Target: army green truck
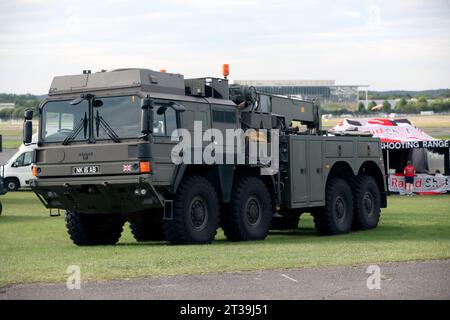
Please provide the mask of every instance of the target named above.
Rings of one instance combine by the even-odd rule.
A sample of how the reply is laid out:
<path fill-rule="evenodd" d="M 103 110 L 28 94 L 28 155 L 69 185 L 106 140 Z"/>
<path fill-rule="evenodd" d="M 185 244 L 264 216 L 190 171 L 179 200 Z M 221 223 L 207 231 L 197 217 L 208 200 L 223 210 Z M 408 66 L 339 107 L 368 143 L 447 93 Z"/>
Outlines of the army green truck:
<path fill-rule="evenodd" d="M 220 226 L 223 230 L 229 241 L 263 240 L 271 229 L 298 228 L 300 214 L 312 213 L 318 234 L 332 235 L 373 228 L 378 224 L 381 209 L 387 206 L 382 154 L 379 140 L 366 135 L 334 136 L 322 130 L 319 103 L 260 93 L 252 87 L 229 84 L 226 78 L 184 79 L 183 75 L 142 69 L 121 69 L 113 71 L 54 77 L 48 96 L 39 106 L 39 131 L 38 146 L 34 154 L 33 178 L 30 183 L 32 189 L 47 208 L 65 210 L 66 226 L 71 239 L 77 245 L 104 245 L 117 243 L 127 220 L 137 241 L 165 240 L 174 244 L 199 244 L 212 242 Z M 24 114 L 24 143 L 31 142 L 32 110 Z M 221 139 L 221 135 L 228 137 L 228 132 L 237 132 L 231 140 Z M 265 145 L 267 157 L 259 156 Z M 256 142 L 257 148 L 250 152 Z"/>

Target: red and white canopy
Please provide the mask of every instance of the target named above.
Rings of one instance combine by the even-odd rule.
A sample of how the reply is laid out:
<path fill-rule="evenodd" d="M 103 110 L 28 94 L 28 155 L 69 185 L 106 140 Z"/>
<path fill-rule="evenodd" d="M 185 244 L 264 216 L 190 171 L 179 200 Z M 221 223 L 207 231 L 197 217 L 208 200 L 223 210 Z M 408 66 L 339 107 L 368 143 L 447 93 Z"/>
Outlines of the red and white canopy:
<path fill-rule="evenodd" d="M 449 146 L 448 141 L 435 139 L 423 131 L 413 126 L 408 119 L 387 119 L 383 118 L 361 119 L 346 119 L 341 120 L 333 129 L 329 130 L 335 133 L 356 132 L 354 131 L 370 133 L 375 137 L 377 137 L 381 139 L 383 149 L 394 149 L 427 148 L 448 148 Z"/>

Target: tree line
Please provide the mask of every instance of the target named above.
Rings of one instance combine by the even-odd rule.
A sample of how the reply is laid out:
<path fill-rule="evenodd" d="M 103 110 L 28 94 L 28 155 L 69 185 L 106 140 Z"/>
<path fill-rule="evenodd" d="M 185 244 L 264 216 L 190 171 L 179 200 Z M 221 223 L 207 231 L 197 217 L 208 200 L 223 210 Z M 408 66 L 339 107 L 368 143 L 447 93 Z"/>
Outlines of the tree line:
<path fill-rule="evenodd" d="M 364 102 L 358 102 L 357 112 L 348 108 L 337 108 L 329 109 L 325 106 L 322 110 L 323 114 L 327 113 L 335 115 L 350 114 L 355 114 L 353 113 L 368 115 L 379 112 L 390 113 L 392 112 L 406 114 L 416 114 L 422 111 L 432 111 L 436 113 L 450 112 L 450 100 L 445 98 L 435 99 L 429 102 L 426 96 L 422 96 L 416 99 L 408 100 L 403 97 L 399 100 L 398 100 L 394 106 L 387 100 L 383 101 L 381 109 L 371 110 L 378 105 L 375 101 L 370 101 L 366 109 Z"/>
<path fill-rule="evenodd" d="M 382 104 L 382 110 L 371 110 L 378 104 L 374 101 L 369 102 L 367 110 L 363 103 L 359 101 L 356 113 L 363 114 L 369 114 L 381 111 L 385 113 L 389 113 L 393 112 L 398 113 L 411 114 L 418 113 L 422 111 L 434 111 L 435 113 L 450 112 L 450 99 L 443 97 L 434 99 L 430 102 L 428 101 L 429 96 L 424 95 L 414 99 L 407 100 L 407 97 L 401 97 L 394 107 L 386 99 Z M 12 94 L 0 93 L 0 103 L 15 103 L 15 108 L 0 110 L 0 119 L 21 119 L 25 110 L 28 109 L 32 109 L 36 110 L 43 96 L 38 96 L 30 94 Z M 349 114 L 355 113 L 356 112 L 347 106 L 340 107 L 334 106 L 328 110 L 326 104 L 322 109 L 322 113 L 328 113 L 336 115 Z M 38 115 L 36 111 L 34 115 Z M 446 92 L 450 90 L 445 90 Z"/>
<path fill-rule="evenodd" d="M 0 109 L 0 119 L 10 119 L 12 118 L 19 119 L 23 117 L 23 114 L 26 109 L 35 109 L 36 111 L 42 97 L 30 94 L 14 94 L 0 93 L 0 103 L 14 103 L 16 107 L 9 109 Z M 34 113 L 37 114 L 37 112 Z"/>

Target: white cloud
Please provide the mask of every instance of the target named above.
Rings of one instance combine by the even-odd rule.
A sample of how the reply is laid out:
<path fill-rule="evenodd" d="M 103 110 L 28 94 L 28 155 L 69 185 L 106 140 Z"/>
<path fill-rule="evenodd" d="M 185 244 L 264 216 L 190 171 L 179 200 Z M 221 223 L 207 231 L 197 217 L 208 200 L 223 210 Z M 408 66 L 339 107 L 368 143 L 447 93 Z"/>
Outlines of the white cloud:
<path fill-rule="evenodd" d="M 450 86 L 449 72 L 450 68 L 450 22 L 448 4 L 438 1 L 389 1 L 381 0 L 364 3 L 354 0 L 323 3 L 290 1 L 219 1 L 196 0 L 187 2 L 181 0 L 146 2 L 133 2 L 122 0 L 89 2 L 85 1 L 42 1 L 23 0 L 14 2 L 0 2 L 0 18 L 5 22 L 0 28 L 0 91 L 46 93 L 53 75 L 80 72 L 83 68 L 96 70 L 129 67 L 163 68 L 190 76 L 220 75 L 220 64 L 227 62 L 231 64 L 232 78 L 320 79 L 328 78 L 347 83 L 370 83 L 376 88 L 403 88 L 414 89 Z"/>

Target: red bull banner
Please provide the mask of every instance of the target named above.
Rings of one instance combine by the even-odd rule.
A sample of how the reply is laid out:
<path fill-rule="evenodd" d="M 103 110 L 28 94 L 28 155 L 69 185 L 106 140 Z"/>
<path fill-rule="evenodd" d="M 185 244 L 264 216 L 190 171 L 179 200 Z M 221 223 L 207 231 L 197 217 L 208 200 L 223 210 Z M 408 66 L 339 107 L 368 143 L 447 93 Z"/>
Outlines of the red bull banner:
<path fill-rule="evenodd" d="M 414 181 L 414 192 L 427 194 L 428 193 L 445 193 L 450 191 L 450 177 L 441 175 L 437 176 L 430 175 L 424 174 L 416 174 Z M 400 175 L 389 175 L 388 180 L 388 190 L 391 192 L 397 192 L 401 194 L 405 194 L 405 181 L 404 176 Z"/>

